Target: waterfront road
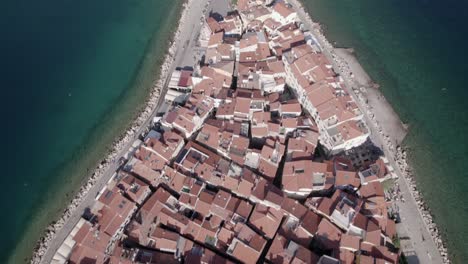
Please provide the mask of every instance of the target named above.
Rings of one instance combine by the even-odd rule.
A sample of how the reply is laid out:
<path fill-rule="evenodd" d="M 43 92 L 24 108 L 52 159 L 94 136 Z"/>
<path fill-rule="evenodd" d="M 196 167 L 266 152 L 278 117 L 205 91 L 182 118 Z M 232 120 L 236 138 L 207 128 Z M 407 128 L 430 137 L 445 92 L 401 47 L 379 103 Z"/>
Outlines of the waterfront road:
<path fill-rule="evenodd" d="M 382 135 L 368 114 L 368 112 L 357 97 L 356 94 L 349 89 L 354 99 L 358 104 L 371 131 L 371 138 L 376 146 L 383 146 L 383 150 L 388 159 L 395 170 L 399 177 L 399 181 L 400 189 L 406 202 L 404 203 L 398 202 L 402 222 L 397 231 L 404 231 L 404 233 L 409 239 L 411 243 L 404 242 L 405 246 L 401 249 L 409 255 L 408 263 L 443 263 L 440 253 L 436 245 L 432 239 L 428 229 L 424 222 L 415 200 L 410 191 L 407 182 L 395 161 L 394 152 L 390 151 Z M 349 75 L 340 71 L 341 67 L 338 66 L 332 55 L 333 50 L 331 50 L 324 45 L 323 40 L 318 35 L 317 37 L 323 49 L 323 53 L 333 64 L 334 69 L 342 76 L 348 89 L 353 87 L 352 82 L 348 79 Z M 302 8 L 301 4 L 296 0 L 290 0 L 288 1 L 297 12 L 305 27 L 315 34 L 313 35 L 317 35 L 316 27 L 310 23 L 309 16 Z M 413 248 L 405 248 L 410 244 Z"/>
<path fill-rule="evenodd" d="M 193 50 L 197 44 L 197 38 L 200 32 L 202 25 L 202 15 L 212 10 L 211 3 L 207 0 L 192 0 L 185 17 L 183 18 L 183 25 L 180 32 L 179 37 L 176 41 L 176 50 L 173 61 L 170 67 L 162 90 L 159 99 L 158 104 L 149 117 L 138 130 L 133 137 L 120 152 L 115 160 L 117 161 L 126 154 L 132 146 L 133 142 L 143 133 L 147 130 L 157 110 L 163 102 L 172 71 L 179 66 L 187 66 L 180 63 L 185 62 L 183 58 L 191 57 Z M 117 162 L 109 165 L 109 167 L 91 188 L 67 220 L 62 228 L 56 232 L 55 237 L 50 241 L 47 249 L 40 262 L 46 264 L 51 262 L 55 253 L 71 231 L 78 222 L 86 208 L 91 207 L 95 202 L 96 195 L 107 183 L 118 168 Z M 215 8 L 220 8 L 218 3 Z M 227 11 L 229 6 L 224 6 Z"/>

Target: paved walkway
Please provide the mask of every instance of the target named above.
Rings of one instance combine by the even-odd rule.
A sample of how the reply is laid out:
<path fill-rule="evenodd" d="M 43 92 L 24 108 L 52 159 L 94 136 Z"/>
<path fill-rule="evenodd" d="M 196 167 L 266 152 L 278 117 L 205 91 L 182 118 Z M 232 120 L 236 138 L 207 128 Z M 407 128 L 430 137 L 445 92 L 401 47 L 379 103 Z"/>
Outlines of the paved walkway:
<path fill-rule="evenodd" d="M 208 0 L 193 0 L 186 18 L 185 19 L 185 27 L 181 30 L 179 42 L 177 50 L 175 54 L 174 61 L 171 66 L 163 89 L 160 96 L 157 106 L 148 119 L 144 123 L 136 133 L 134 133 L 134 138 L 124 147 L 115 160 L 118 160 L 127 153 L 138 136 L 144 132 L 149 126 L 156 111 L 162 103 L 166 92 L 167 92 L 167 85 L 173 71 L 177 66 L 181 66 L 182 61 L 191 53 L 197 42 L 197 37 L 201 28 L 200 20 L 203 13 L 211 8 L 204 9 L 208 2 Z M 106 184 L 111 178 L 118 168 L 118 164 L 114 163 L 107 170 L 88 192 L 80 204 L 74 211 L 61 229 L 56 234 L 53 240 L 51 241 L 47 250 L 40 263 L 50 263 L 55 253 L 80 219 L 82 214 L 87 207 L 91 207 L 95 202 L 96 195 Z M 180 47 L 181 43 L 183 48 Z"/>
<path fill-rule="evenodd" d="M 405 233 L 398 233 L 409 238 L 410 242 L 404 240 L 403 243 L 408 248 L 402 248 L 410 255 L 408 259 L 409 263 L 443 263 L 440 253 L 431 237 L 431 236 L 424 223 L 421 215 L 414 198 L 410 192 L 407 184 L 398 166 L 393 159 L 393 153 L 386 147 L 385 140 L 374 125 L 374 123 L 368 115 L 366 110 L 357 97 L 350 88 L 353 87 L 349 81 L 346 75 L 339 72 L 340 67 L 334 61 L 330 51 L 326 48 L 322 51 L 333 64 L 334 69 L 340 73 L 345 81 L 345 85 L 349 88 L 354 99 L 358 104 L 371 131 L 371 138 L 376 146 L 383 146 L 383 150 L 399 177 L 400 189 L 406 202 L 404 203 L 397 203 L 400 209 L 400 214 L 402 222 L 398 229 L 400 231 L 405 231 Z M 309 30 L 315 34 L 314 28 L 312 24 L 308 23 L 309 17 L 301 7 L 297 0 L 289 0 L 288 2 L 293 6 L 302 21 Z M 319 44 L 324 47 L 323 43 Z M 321 42 L 320 38 L 317 39 Z"/>

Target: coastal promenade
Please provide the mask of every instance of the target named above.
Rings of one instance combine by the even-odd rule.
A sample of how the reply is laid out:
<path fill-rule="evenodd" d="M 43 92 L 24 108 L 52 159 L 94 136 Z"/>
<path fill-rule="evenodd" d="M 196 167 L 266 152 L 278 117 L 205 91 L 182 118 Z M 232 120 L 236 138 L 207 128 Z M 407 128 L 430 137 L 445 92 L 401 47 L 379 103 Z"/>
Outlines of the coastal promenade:
<path fill-rule="evenodd" d="M 373 105 L 366 107 L 363 103 L 363 98 L 359 98 L 358 94 L 352 92 L 351 94 L 358 104 L 371 131 L 371 138 L 375 145 L 381 147 L 398 176 L 398 180 L 401 192 L 405 202 L 397 202 L 402 222 L 398 228 L 399 235 L 409 239 L 410 243 L 407 241 L 402 241 L 402 251 L 408 256 L 408 263 L 444 263 L 439 250 L 435 243 L 419 209 L 415 199 L 410 190 L 409 185 L 396 161 L 397 159 L 397 153 L 394 144 L 399 144 L 404 136 L 401 131 L 403 126 L 400 122 L 385 122 L 385 120 L 394 120 L 398 118 L 386 100 L 377 91 L 373 91 Z M 362 88 L 355 85 L 365 85 L 362 83 L 356 83 L 355 79 L 365 79 L 369 77 L 365 76 L 353 76 L 359 69 L 350 69 L 350 63 L 343 58 L 338 56 L 330 43 L 326 40 L 321 31 L 319 25 L 313 22 L 298 0 L 288 0 L 298 14 L 305 27 L 311 31 L 316 36 L 324 54 L 332 63 L 334 68 L 343 78 L 350 91 Z M 379 126 L 376 120 L 387 124 Z M 376 88 L 366 87 L 369 90 Z"/>
<path fill-rule="evenodd" d="M 161 72 L 161 78 L 165 78 L 163 89 L 161 90 L 156 107 L 152 111 L 148 118 L 144 122 L 135 132 L 132 137 L 120 151 L 114 160 L 88 191 L 81 201 L 71 213 L 61 229 L 57 231 L 51 241 L 49 241 L 47 249 L 38 263 L 50 263 L 55 253 L 80 219 L 85 209 L 91 207 L 95 202 L 96 195 L 101 191 L 117 170 L 119 167 L 118 160 L 126 154 L 131 148 L 135 140 L 143 133 L 147 131 L 149 126 L 159 107 L 162 105 L 172 71 L 179 66 L 184 66 L 191 62 L 195 64 L 195 59 L 191 60 L 186 60 L 186 58 L 192 58 L 191 54 L 197 43 L 197 38 L 202 26 L 201 20 L 204 14 L 206 15 L 212 9 L 221 10 L 228 10 L 229 6 L 221 5 L 215 0 L 211 2 L 207 0 L 190 0 L 187 5 L 186 13 L 181 19 L 179 26 L 179 33 L 174 41 L 176 44 L 172 62 L 166 70 L 166 77 Z M 36 263 L 35 259 L 31 262 Z"/>
<path fill-rule="evenodd" d="M 404 176 L 397 163 L 399 158 L 398 153 L 393 144 L 398 145 L 404 137 L 406 132 L 398 117 L 383 96 L 375 89 L 370 87 L 370 79 L 356 60 L 352 61 L 352 54 L 348 57 L 332 47 L 321 33 L 317 24 L 313 23 L 298 1 L 294 0 L 289 0 L 306 26 L 318 39 L 324 53 L 333 64 L 334 68 L 343 78 L 347 87 L 355 91 L 365 86 L 370 93 L 351 93 L 360 108 L 371 131 L 371 138 L 375 145 L 381 147 L 399 176 L 399 181 L 403 197 L 406 202 L 398 202 L 402 223 L 398 225 L 398 233 L 404 237 L 402 244 L 402 250 L 408 257 L 409 263 L 444 263 L 436 244 L 432 238 L 428 227 L 423 220 L 423 216 Z M 193 66 L 197 61 L 197 41 L 202 25 L 203 15 L 211 11 L 223 14 L 229 9 L 229 0 L 189 0 L 179 25 L 178 33 L 170 52 L 170 63 L 165 63 L 164 71 L 161 75 L 159 82 L 160 91 L 158 94 L 157 103 L 145 120 L 136 127 L 132 127 L 131 135 L 115 156 L 112 157 L 113 161 L 105 165 L 104 171 L 100 173 L 97 179 L 69 215 L 62 228 L 56 231 L 39 263 L 50 263 L 55 253 L 79 220 L 83 212 L 94 204 L 96 196 L 108 182 L 117 170 L 119 166 L 118 161 L 131 149 L 134 142 L 139 136 L 147 132 L 153 118 L 164 101 L 164 98 L 171 75 L 175 68 L 181 66 Z"/>
<path fill-rule="evenodd" d="M 431 231 L 423 219 L 426 218 L 418 207 L 422 203 L 413 196 L 414 191 L 406 179 L 407 175 L 406 169 L 402 169 L 401 162 L 406 165 L 406 161 L 401 152 L 401 149 L 396 149 L 395 146 L 399 145 L 405 136 L 404 128 L 396 113 L 378 90 L 372 87 L 370 77 L 360 72 L 364 71 L 354 56 L 344 49 L 334 49 L 336 55 L 345 61 L 350 70 L 353 74 L 354 86 L 365 87 L 365 91 L 354 95 L 359 98 L 359 102 L 368 102 L 361 107 L 366 111 L 367 123 L 372 125 L 371 127 L 372 133 L 371 137 L 374 143 L 379 145 L 384 151 L 387 157 L 391 158 L 392 165 L 399 176 L 397 182 L 401 196 L 395 202 L 399 210 L 402 223 L 397 224 L 397 230 L 400 237 L 400 242 L 401 248 L 410 263 L 426 263 L 425 260 L 429 263 L 442 263 L 443 261 L 439 253 L 440 251 L 431 236 Z"/>

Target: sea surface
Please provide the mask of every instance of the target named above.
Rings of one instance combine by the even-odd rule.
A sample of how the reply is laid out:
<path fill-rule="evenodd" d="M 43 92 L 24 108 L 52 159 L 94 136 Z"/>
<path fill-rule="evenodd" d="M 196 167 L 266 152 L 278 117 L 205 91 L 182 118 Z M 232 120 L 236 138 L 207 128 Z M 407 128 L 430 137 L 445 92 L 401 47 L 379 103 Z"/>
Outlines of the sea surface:
<path fill-rule="evenodd" d="M 0 13 L 1 38 L 0 45 L 1 128 L 2 148 L 1 154 L 2 168 L 0 176 L 0 212 L 0 263 L 20 263 L 30 256 L 35 243 L 49 222 L 57 217 L 92 170 L 103 157 L 115 138 L 122 133 L 141 108 L 161 64 L 180 13 L 182 0 L 46 0 L 42 1 L 24 0 L 7 0 L 2 2 Z"/>
<path fill-rule="evenodd" d="M 450 0 L 442 1 L 426 0 L 303 0 L 314 20 L 324 25 L 326 36 L 338 46 L 354 48 L 361 63 L 373 79 L 381 85 L 381 89 L 400 116 L 402 120 L 410 125 L 409 134 L 403 144 L 410 148 L 410 161 L 416 172 L 416 181 L 435 218 L 435 222 L 439 225 L 448 244 L 449 253 L 454 263 L 468 263 L 468 120 L 468 10 L 468 1 Z"/>

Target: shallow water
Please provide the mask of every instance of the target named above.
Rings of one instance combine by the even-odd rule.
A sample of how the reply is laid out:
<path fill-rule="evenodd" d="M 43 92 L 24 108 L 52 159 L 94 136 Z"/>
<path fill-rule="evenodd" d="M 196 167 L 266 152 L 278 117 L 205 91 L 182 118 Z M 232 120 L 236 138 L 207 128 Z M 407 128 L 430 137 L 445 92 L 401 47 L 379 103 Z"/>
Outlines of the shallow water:
<path fill-rule="evenodd" d="M 443 231 L 448 243 L 449 252 L 454 263 L 465 263 L 468 258 L 468 227 L 465 222 L 468 217 L 468 197 L 464 194 L 468 187 L 468 92 L 466 85 L 468 30 L 466 23 L 468 5 L 466 1 L 445 1 L 425 0 L 421 1 L 385 0 L 381 1 L 365 0 L 303 0 L 314 19 L 324 25 L 325 32 L 330 41 L 336 41 L 337 46 L 354 47 L 361 63 L 375 81 L 379 83 L 383 92 L 403 120 L 410 124 L 410 131 L 404 143 L 411 148 L 410 154 L 411 163 L 415 169 L 417 183 L 432 211 L 436 222 Z"/>
<path fill-rule="evenodd" d="M 140 0 L 65 1 L 51 0 L 42 1 L 20 0 L 4 2 L 0 11 L 0 22 L 3 32 L 0 44 L 1 60 L 1 77 L 3 125 L 0 133 L 5 142 L 2 154 L 4 165 L 0 208 L 4 215 L 0 223 L 1 243 L 0 262 L 5 263 L 10 255 L 14 255 L 8 262 L 17 263 L 29 255 L 40 233 L 51 220 L 55 218 L 72 197 L 66 194 L 75 191 L 111 144 L 113 139 L 121 133 L 142 106 L 166 50 L 171 31 L 175 28 L 182 1 Z"/>

